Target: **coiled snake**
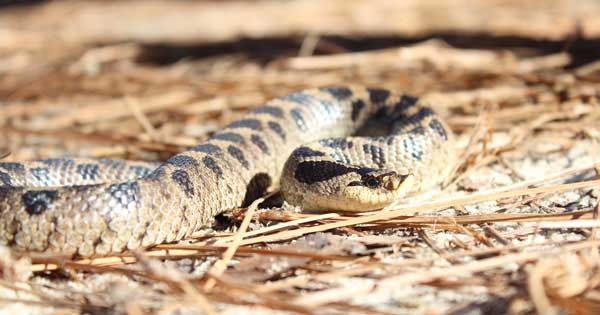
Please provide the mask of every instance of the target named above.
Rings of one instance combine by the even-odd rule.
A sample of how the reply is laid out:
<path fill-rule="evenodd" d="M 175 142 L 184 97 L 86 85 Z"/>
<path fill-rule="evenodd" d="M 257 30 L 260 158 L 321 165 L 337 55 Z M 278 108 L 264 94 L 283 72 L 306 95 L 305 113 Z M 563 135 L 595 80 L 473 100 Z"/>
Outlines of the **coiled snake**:
<path fill-rule="evenodd" d="M 53 159 L 23 163 L 13 162 L 0 163 L 0 242 L 17 250 L 41 251 L 83 256 L 99 256 L 181 239 L 211 223 L 214 215 L 247 203 L 261 194 L 266 187 L 277 182 L 280 176 L 282 194 L 289 203 L 313 210 L 367 211 L 380 208 L 403 195 L 428 188 L 440 182 L 447 174 L 455 158 L 452 134 L 430 108 L 419 103 L 417 98 L 380 89 L 342 86 L 305 90 L 272 100 L 214 134 L 209 140 L 172 157 L 155 169 L 144 163 L 115 160 L 73 159 Z M 374 132 L 373 137 L 348 137 L 348 135 Z"/>

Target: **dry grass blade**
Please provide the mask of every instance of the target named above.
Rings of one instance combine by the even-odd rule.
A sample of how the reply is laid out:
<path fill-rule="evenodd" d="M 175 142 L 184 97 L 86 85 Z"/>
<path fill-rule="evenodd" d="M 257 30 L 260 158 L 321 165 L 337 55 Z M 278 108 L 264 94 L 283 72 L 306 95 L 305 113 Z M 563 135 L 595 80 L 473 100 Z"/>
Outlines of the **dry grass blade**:
<path fill-rule="evenodd" d="M 245 216 L 240 226 L 238 231 L 235 235 L 230 244 L 228 248 L 223 254 L 222 258 L 216 262 L 208 273 L 211 277 L 206 283 L 204 288 L 209 291 L 213 288 L 216 283 L 215 279 L 221 276 L 225 269 L 228 263 L 232 258 L 241 243 L 245 233 L 250 223 L 259 204 L 263 202 L 268 197 L 264 197 L 256 200 L 249 206 Z"/>
<path fill-rule="evenodd" d="M 275 225 L 267 227 L 257 230 L 246 232 L 243 237 L 246 238 L 257 235 L 263 234 L 267 234 L 275 231 L 287 229 L 291 227 L 298 227 L 302 225 L 307 223 L 325 220 L 333 218 L 339 217 L 339 214 L 333 213 L 326 213 L 328 214 L 316 215 L 307 217 L 291 221 L 285 222 Z M 230 243 L 233 239 L 233 237 L 223 237 L 215 242 L 216 245 Z"/>
<path fill-rule="evenodd" d="M 474 262 L 461 265 L 448 267 L 422 272 L 414 272 L 386 277 L 376 282 L 375 291 L 383 291 L 402 286 L 409 286 L 419 284 L 432 282 L 438 279 L 444 278 L 450 275 L 454 277 L 467 277 L 473 273 L 487 271 L 496 268 L 500 268 L 514 264 L 520 264 L 531 261 L 536 261 L 548 253 L 540 250 L 539 252 L 531 252 L 508 254 L 497 257 L 482 259 Z M 298 303 L 304 303 L 314 305 L 323 305 L 335 302 L 344 299 L 348 296 L 353 296 L 370 293 L 373 289 L 372 285 L 361 288 L 357 288 L 333 289 L 305 295 L 295 301 Z M 557 252 L 569 252 L 598 247 L 600 243 L 599 241 L 587 241 L 582 243 L 563 245 Z M 546 306 L 543 304 L 543 310 L 547 310 Z"/>
<path fill-rule="evenodd" d="M 390 211 L 377 213 L 353 218 L 346 218 L 339 221 L 311 227 L 306 227 L 295 230 L 279 232 L 274 234 L 256 237 L 244 240 L 240 244 L 245 245 L 289 239 L 310 233 L 320 232 L 342 227 L 352 226 L 380 221 L 383 221 L 403 216 L 412 215 L 438 209 L 442 209 L 485 201 L 495 200 L 503 198 L 543 193 L 566 191 L 580 188 L 593 187 L 600 184 L 600 179 L 590 181 L 525 189 L 517 189 L 512 191 L 485 193 L 480 193 L 462 197 L 449 198 L 434 202 L 404 207 L 399 207 Z"/>

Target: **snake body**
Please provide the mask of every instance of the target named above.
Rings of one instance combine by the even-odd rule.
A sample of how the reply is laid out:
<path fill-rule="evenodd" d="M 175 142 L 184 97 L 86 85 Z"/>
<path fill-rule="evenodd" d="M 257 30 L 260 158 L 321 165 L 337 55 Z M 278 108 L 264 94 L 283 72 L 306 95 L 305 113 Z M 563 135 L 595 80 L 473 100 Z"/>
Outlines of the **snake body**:
<path fill-rule="evenodd" d="M 425 189 L 440 182 L 446 175 L 455 157 L 452 134 L 430 107 L 422 104 L 414 97 L 385 90 L 352 86 L 338 86 L 299 91 L 270 101 L 212 135 L 208 140 L 172 157 L 156 168 L 148 164 L 116 160 L 72 159 L 65 158 L 28 162 L 0 162 L 0 243 L 21 251 L 39 251 L 82 256 L 99 256 L 181 239 L 210 224 L 215 215 L 250 202 L 281 177 L 282 196 L 290 203 L 312 210 L 329 210 L 362 211 L 380 208 L 405 194 Z M 355 134 L 376 130 L 374 137 L 348 137 Z"/>

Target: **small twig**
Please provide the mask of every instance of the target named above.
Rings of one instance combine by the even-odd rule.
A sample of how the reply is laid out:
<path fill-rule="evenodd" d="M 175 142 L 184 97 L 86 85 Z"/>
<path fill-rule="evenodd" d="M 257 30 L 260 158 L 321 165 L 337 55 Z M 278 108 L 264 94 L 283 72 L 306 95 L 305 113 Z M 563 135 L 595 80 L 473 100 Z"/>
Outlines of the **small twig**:
<path fill-rule="evenodd" d="M 225 271 L 227 264 L 233 257 L 237 249 L 241 244 L 245 233 L 250 223 L 259 204 L 263 202 L 267 197 L 263 197 L 256 200 L 249 206 L 244 218 L 239 228 L 227 250 L 223 254 L 220 260 L 218 260 L 208 272 L 211 277 L 205 284 L 204 289 L 209 291 L 213 288 L 216 283 L 214 278 L 218 278 Z"/>
<path fill-rule="evenodd" d="M 326 214 L 310 216 L 305 218 L 300 219 L 281 223 L 276 225 L 270 226 L 260 229 L 246 232 L 243 237 L 246 238 L 253 236 L 263 234 L 267 234 L 279 230 L 283 230 L 294 226 L 299 227 L 304 224 L 312 222 L 324 220 L 332 218 L 339 217 L 339 214 L 335 213 L 326 213 Z M 221 238 L 215 242 L 215 245 L 224 244 L 231 242 L 235 236 L 231 237 L 225 237 Z"/>

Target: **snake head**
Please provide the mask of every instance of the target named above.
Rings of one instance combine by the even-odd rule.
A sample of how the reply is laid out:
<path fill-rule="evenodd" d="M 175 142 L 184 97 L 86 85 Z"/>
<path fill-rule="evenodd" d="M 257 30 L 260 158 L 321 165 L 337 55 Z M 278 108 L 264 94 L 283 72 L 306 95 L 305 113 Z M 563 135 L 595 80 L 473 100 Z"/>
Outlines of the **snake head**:
<path fill-rule="evenodd" d="M 360 179 L 349 181 L 346 185 L 342 192 L 341 202 L 338 203 L 339 210 L 346 211 L 362 211 L 379 209 L 408 194 L 412 189 L 414 182 L 414 176 L 408 173 L 404 175 L 394 171 L 369 169 L 360 173 Z"/>
<path fill-rule="evenodd" d="M 333 211 L 358 212 L 370 211 L 382 208 L 405 196 L 414 190 L 415 177 L 411 174 L 388 170 L 354 166 L 338 162 L 309 160 L 298 163 L 288 160 L 284 169 L 284 173 L 281 178 L 281 190 L 286 201 L 291 204 L 301 206 L 304 210 L 320 212 Z"/>

